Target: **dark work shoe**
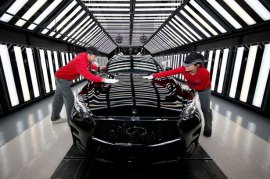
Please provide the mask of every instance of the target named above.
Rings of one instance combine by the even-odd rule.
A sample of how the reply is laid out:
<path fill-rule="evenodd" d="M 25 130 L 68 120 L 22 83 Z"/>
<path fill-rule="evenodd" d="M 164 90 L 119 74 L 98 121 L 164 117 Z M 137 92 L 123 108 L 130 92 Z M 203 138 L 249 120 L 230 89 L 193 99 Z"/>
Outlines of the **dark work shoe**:
<path fill-rule="evenodd" d="M 212 133 L 212 131 L 210 130 L 204 130 L 203 135 L 207 137 L 210 137 Z"/>

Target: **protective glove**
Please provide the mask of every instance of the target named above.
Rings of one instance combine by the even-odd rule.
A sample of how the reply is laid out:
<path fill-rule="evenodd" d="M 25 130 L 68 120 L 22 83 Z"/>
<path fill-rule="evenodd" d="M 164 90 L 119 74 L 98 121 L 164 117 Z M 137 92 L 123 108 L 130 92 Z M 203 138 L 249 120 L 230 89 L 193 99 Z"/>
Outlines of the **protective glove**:
<path fill-rule="evenodd" d="M 143 76 L 142 78 L 150 80 L 153 79 L 153 76 L 151 75 L 147 76 Z"/>
<path fill-rule="evenodd" d="M 105 78 L 104 81 L 104 83 L 115 83 L 119 81 L 118 79 L 111 79 Z"/>

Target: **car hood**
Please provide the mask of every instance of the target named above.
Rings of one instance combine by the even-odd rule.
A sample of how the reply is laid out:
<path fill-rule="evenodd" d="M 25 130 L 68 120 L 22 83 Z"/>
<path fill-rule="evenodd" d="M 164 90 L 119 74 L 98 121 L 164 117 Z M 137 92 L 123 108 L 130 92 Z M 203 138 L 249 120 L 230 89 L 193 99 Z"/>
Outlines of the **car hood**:
<path fill-rule="evenodd" d="M 120 81 L 114 84 L 96 83 L 89 82 L 81 91 L 78 95 L 78 100 L 87 108 L 91 111 L 94 116 L 121 117 L 133 116 L 135 120 L 138 117 L 142 118 L 145 117 L 161 118 L 178 117 L 181 113 L 187 102 L 193 99 L 193 93 L 187 90 L 183 90 L 178 82 L 173 78 L 161 78 L 153 80 L 142 79 L 143 75 L 137 74 L 122 74 L 113 75 L 112 76 Z"/>

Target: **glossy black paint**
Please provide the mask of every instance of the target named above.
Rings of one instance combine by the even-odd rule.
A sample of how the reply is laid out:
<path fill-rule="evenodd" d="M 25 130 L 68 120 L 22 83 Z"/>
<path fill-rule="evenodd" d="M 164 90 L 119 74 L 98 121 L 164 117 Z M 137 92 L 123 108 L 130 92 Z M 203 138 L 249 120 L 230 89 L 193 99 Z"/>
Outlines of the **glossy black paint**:
<path fill-rule="evenodd" d="M 137 72 L 131 71 L 116 71 L 112 73 L 105 73 L 102 75 L 112 78 L 116 78 L 120 81 L 114 84 L 94 83 L 89 82 L 80 92 L 72 113 L 72 120 L 69 122 L 74 142 L 79 149 L 86 154 L 90 154 L 96 158 L 105 161 L 117 161 L 130 162 L 147 161 L 152 163 L 179 159 L 191 154 L 198 143 L 201 127 L 201 118 L 196 106 L 192 104 L 194 96 L 192 91 L 182 89 L 180 83 L 172 77 L 149 80 L 141 78 L 150 72 L 144 71 Z M 142 59 L 140 56 L 140 64 L 144 64 Z"/>

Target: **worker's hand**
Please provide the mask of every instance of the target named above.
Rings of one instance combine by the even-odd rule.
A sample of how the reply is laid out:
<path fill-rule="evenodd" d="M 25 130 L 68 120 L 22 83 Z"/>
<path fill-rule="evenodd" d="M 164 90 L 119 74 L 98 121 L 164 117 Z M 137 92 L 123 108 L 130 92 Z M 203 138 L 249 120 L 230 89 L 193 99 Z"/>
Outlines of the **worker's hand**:
<path fill-rule="evenodd" d="M 104 83 L 115 83 L 119 81 L 118 79 L 111 79 L 105 78 L 104 81 Z"/>
<path fill-rule="evenodd" d="M 147 76 L 143 76 L 142 78 L 150 80 L 153 79 L 153 76 L 151 75 Z"/>
<path fill-rule="evenodd" d="M 188 85 L 182 84 L 181 87 L 183 90 L 191 90 Z"/>

